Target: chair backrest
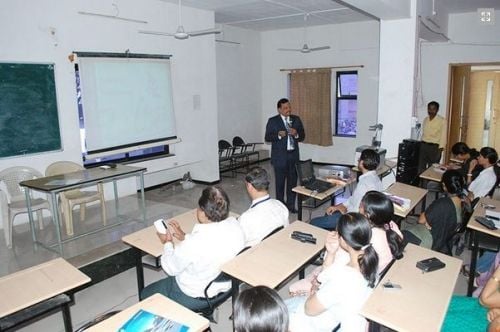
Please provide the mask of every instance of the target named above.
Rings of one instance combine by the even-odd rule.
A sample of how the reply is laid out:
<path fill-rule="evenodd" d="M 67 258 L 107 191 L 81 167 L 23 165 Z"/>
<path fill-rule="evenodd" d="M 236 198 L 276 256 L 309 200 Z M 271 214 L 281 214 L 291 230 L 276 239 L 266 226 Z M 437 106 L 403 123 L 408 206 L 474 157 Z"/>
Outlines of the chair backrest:
<path fill-rule="evenodd" d="M 263 240 L 264 240 L 281 230 L 284 229 L 284 226 L 280 226 L 278 227 L 273 230 L 262 239 Z"/>
<path fill-rule="evenodd" d="M 218 143 L 218 148 L 221 149 L 228 149 L 232 147 L 230 143 L 228 141 L 224 140 L 219 140 Z"/>
<path fill-rule="evenodd" d="M 82 166 L 76 163 L 69 161 L 59 161 L 53 163 L 49 165 L 45 171 L 45 175 L 47 176 L 51 176 L 69 173 L 81 170 L 84 168 Z"/>
<path fill-rule="evenodd" d="M 239 136 L 235 136 L 232 141 L 233 146 L 240 146 L 245 145 L 245 144 L 244 140 L 240 137 Z"/>
<path fill-rule="evenodd" d="M 26 180 L 30 180 L 42 177 L 44 176 L 38 171 L 30 167 L 24 166 L 15 166 L 2 170 L 0 173 L 0 180 L 5 186 L 7 193 L 10 202 L 20 201 L 24 201 L 25 197 L 24 188 L 18 185 L 19 183 Z"/>

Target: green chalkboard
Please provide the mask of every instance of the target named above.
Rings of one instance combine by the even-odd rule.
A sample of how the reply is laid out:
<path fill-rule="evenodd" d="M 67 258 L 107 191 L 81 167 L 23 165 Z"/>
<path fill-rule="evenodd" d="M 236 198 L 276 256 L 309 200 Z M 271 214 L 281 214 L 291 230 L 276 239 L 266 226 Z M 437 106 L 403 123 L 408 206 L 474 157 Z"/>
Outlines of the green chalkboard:
<path fill-rule="evenodd" d="M 0 63 L 0 158 L 57 150 L 61 150 L 61 140 L 60 135 L 53 64 L 32 64 L 10 63 Z"/>

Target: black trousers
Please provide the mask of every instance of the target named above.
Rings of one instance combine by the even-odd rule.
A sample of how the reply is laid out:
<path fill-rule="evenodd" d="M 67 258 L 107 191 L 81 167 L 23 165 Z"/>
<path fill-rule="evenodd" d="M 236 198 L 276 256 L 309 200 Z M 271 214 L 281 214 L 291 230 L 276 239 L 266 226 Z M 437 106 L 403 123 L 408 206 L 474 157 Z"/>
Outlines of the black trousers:
<path fill-rule="evenodd" d="M 428 168 L 435 163 L 439 163 L 441 156 L 441 152 L 438 144 L 432 144 L 424 142 L 421 142 L 420 147 L 419 155 L 418 174 L 420 174 Z"/>
<path fill-rule="evenodd" d="M 287 161 L 285 167 L 274 167 L 275 176 L 276 192 L 276 199 L 282 202 L 290 209 L 295 209 L 296 193 L 291 190 L 297 185 L 297 175 L 296 166 L 297 160 L 293 153 L 287 153 Z M 286 188 L 286 202 L 285 199 L 285 186 Z"/>

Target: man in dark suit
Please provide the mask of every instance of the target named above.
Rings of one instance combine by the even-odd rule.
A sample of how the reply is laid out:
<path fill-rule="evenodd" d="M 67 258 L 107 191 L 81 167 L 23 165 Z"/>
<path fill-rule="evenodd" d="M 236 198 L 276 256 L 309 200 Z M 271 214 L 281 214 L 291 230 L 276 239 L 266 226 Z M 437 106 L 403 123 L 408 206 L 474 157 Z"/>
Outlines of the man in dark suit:
<path fill-rule="evenodd" d="M 305 137 L 304 127 L 299 117 L 291 114 L 291 106 L 288 99 L 282 98 L 277 102 L 278 115 L 269 118 L 266 126 L 265 139 L 266 142 L 271 142 L 271 162 L 274 168 L 275 173 L 276 193 L 276 198 L 285 204 L 292 213 L 296 213 L 295 204 L 296 194 L 291 190 L 296 186 L 297 180 L 296 164 L 299 160 L 299 142 L 303 141 Z M 284 198 L 285 184 L 286 182 L 286 203 Z"/>

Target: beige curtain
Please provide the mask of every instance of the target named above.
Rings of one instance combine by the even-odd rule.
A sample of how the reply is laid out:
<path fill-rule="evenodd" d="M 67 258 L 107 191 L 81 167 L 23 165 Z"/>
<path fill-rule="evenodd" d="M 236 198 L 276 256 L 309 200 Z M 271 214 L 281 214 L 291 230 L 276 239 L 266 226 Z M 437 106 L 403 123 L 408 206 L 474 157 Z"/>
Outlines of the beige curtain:
<path fill-rule="evenodd" d="M 320 145 L 321 146 L 329 146 L 333 145 L 332 140 L 331 98 L 331 69 L 317 69 L 315 70 L 304 70 L 292 71 L 290 74 L 290 101 L 292 105 L 293 112 L 300 117 L 304 125 L 306 137 L 304 143 Z"/>

